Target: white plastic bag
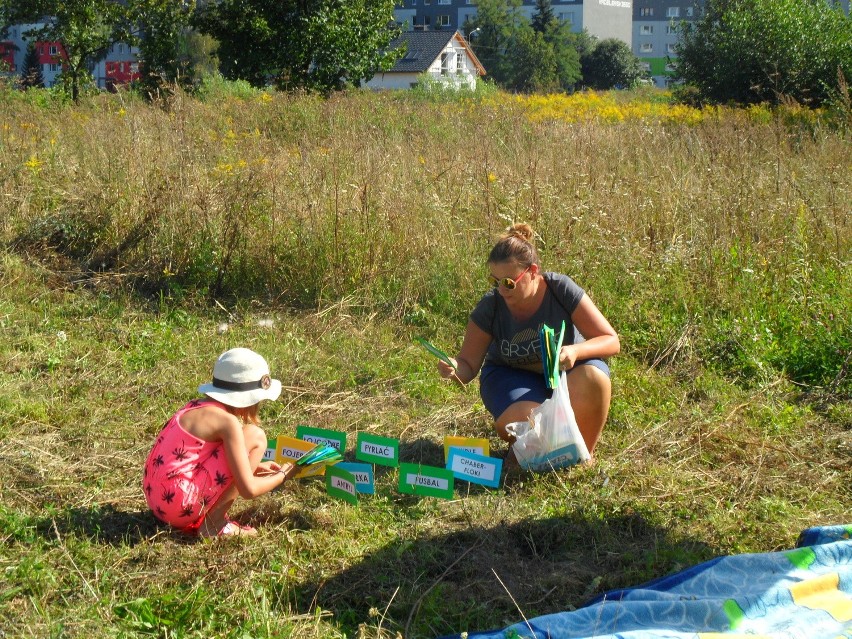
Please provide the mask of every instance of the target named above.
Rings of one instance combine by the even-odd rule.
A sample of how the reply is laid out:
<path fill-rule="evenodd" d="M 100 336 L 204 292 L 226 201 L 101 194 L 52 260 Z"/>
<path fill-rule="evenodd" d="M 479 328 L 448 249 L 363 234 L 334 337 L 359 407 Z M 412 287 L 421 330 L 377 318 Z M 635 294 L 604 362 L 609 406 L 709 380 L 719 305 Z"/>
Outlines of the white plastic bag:
<path fill-rule="evenodd" d="M 590 459 L 590 455 L 577 425 L 573 410 L 570 403 L 566 373 L 562 371 L 558 386 L 554 389 L 552 397 L 532 411 L 528 422 L 516 422 L 506 425 L 507 432 L 515 436 L 516 440 L 512 447 L 519 464 L 523 469 L 541 472 L 557 469 Z"/>

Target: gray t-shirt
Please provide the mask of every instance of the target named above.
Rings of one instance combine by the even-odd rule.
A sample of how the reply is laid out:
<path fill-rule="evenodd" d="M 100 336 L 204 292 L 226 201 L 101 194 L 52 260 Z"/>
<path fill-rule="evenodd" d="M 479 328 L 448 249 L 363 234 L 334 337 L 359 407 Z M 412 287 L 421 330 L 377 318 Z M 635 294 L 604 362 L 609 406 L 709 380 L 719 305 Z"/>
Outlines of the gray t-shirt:
<path fill-rule="evenodd" d="M 566 325 L 564 345 L 582 342 L 584 338 L 574 327 L 571 316 L 585 293 L 572 279 L 564 275 L 545 271 L 543 275 L 547 290 L 540 307 L 532 317 L 522 322 L 515 321 L 495 287 L 482 297 L 470 315 L 470 319 L 481 329 L 493 337 L 485 359 L 485 364 L 516 366 L 541 363 L 540 329 L 544 323 L 558 332 L 564 319 Z"/>

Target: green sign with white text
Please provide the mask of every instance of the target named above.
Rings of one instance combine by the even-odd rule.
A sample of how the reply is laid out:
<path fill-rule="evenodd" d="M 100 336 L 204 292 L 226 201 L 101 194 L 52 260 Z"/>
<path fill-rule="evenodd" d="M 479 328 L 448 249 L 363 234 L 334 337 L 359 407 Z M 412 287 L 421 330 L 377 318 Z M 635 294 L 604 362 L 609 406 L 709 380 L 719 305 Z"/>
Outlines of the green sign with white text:
<path fill-rule="evenodd" d="M 401 493 L 435 497 L 445 499 L 452 499 L 454 495 L 454 476 L 451 470 L 418 464 L 402 463 L 399 470 L 399 489 Z"/>
<path fill-rule="evenodd" d="M 358 505 L 357 489 L 356 480 L 352 473 L 343 469 L 332 466 L 328 466 L 325 473 L 327 493 L 331 496 L 348 502 L 353 505 Z"/>
<path fill-rule="evenodd" d="M 298 425 L 296 429 L 296 438 L 316 444 L 325 443 L 337 449 L 340 453 L 344 453 L 346 449 L 346 433 L 327 429 L 312 427 L 304 425 Z"/>
<path fill-rule="evenodd" d="M 359 432 L 357 436 L 355 457 L 360 461 L 391 467 L 395 467 L 399 465 L 399 441 L 396 439 L 374 435 L 364 432 Z"/>

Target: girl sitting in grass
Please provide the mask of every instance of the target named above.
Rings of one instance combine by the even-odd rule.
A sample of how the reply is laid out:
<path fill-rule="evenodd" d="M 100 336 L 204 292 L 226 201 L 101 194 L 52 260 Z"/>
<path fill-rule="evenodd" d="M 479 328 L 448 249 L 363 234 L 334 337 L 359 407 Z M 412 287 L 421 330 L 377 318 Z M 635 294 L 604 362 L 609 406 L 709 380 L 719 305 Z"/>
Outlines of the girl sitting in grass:
<path fill-rule="evenodd" d="M 261 401 L 277 399 L 281 391 L 281 381 L 271 379 L 268 364 L 262 356 L 246 348 L 234 348 L 222 354 L 215 363 L 212 382 L 200 386 L 198 390 L 208 398 L 192 400 L 173 415 L 160 432 L 144 466 L 143 488 L 148 505 L 158 519 L 183 532 L 204 537 L 223 535 L 256 535 L 255 528 L 237 523 L 228 517 L 228 511 L 238 496 L 250 500 L 270 491 L 284 482 L 296 468 L 292 463 L 283 467 L 271 461 L 261 462 L 267 445 L 266 435 L 259 425 L 258 410 Z"/>

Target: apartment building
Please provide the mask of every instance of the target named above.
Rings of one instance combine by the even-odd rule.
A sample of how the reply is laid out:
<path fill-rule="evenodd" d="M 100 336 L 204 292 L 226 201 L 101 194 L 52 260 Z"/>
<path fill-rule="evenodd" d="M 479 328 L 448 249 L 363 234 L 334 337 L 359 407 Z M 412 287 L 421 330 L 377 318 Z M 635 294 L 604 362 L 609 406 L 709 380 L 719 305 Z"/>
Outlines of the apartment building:
<path fill-rule="evenodd" d="M 632 37 L 632 6 L 635 0 L 552 0 L 553 13 L 561 22 L 570 24 L 573 31 L 579 32 L 584 29 L 600 39 L 617 38 L 630 44 Z M 395 11 L 396 20 L 407 30 L 459 30 L 467 37 L 468 20 L 477 14 L 476 0 L 400 0 Z M 529 19 L 536 13 L 535 0 L 525 0 L 518 10 Z"/>
<path fill-rule="evenodd" d="M 138 48 L 122 43 L 113 43 L 105 53 L 101 60 L 94 64 L 91 69 L 97 85 L 100 89 L 110 89 L 118 85 L 129 83 L 139 77 L 137 58 Z M 28 34 L 43 27 L 44 23 L 10 25 L 5 40 L 0 41 L 0 61 L 5 62 L 5 73 L 9 75 L 21 75 L 23 69 L 28 47 L 32 38 Z M 43 82 L 46 87 L 54 86 L 62 70 L 65 53 L 60 42 L 33 41 L 38 56 Z"/>
<path fill-rule="evenodd" d="M 671 62 L 676 55 L 674 50 L 678 39 L 678 32 L 684 22 L 694 21 L 701 17 L 705 4 L 705 0 L 633 0 L 633 9 L 632 50 L 646 65 L 656 85 L 664 88 L 670 84 L 672 71 Z M 848 16 L 850 9 L 850 0 L 839 0 L 839 4 Z M 831 3 L 835 0 L 825 0 Z"/>

